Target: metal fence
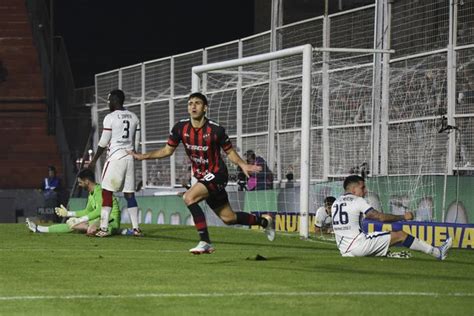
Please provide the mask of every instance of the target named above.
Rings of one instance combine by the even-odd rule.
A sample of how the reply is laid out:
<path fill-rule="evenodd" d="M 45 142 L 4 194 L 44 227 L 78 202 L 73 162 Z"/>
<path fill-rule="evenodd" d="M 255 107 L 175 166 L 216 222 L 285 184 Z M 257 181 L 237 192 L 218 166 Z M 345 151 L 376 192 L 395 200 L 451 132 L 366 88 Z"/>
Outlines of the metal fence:
<path fill-rule="evenodd" d="M 457 171 L 473 170 L 474 154 L 474 0 L 466 0 L 460 3 L 447 0 L 431 1 L 399 0 L 381 7 L 374 4 L 324 17 L 317 17 L 276 28 L 275 47 L 281 49 L 310 43 L 313 47 L 336 47 L 367 49 L 378 48 L 390 48 L 396 51 L 389 56 L 366 54 L 353 55 L 346 52 L 322 54 L 316 52 L 313 61 L 313 74 L 311 180 L 343 177 L 365 163 L 374 175 L 451 174 Z M 120 87 L 126 94 L 126 107 L 138 115 L 142 125 L 142 150 L 150 151 L 165 145 L 171 128 L 178 119 L 187 117 L 187 97 L 191 92 L 191 67 L 199 65 L 251 56 L 270 52 L 272 33 L 268 31 L 250 37 L 195 51 L 125 67 L 95 75 L 96 103 L 93 109 L 93 122 L 100 133 L 104 116 L 108 113 L 107 95 L 110 90 Z M 279 155 L 270 157 L 277 181 L 284 181 L 285 173 L 291 169 L 299 179 L 298 142 L 298 127 L 290 124 L 298 118 L 301 100 L 280 95 L 276 120 L 278 131 L 296 129 L 293 133 L 277 133 L 282 137 L 268 142 L 268 115 L 272 97 L 268 85 L 253 88 L 243 97 L 246 104 L 260 108 L 259 116 L 245 117 L 242 123 L 246 126 L 244 137 L 253 138 L 249 143 L 241 142 L 240 153 L 252 148 L 263 154 L 274 153 L 267 146 L 276 146 Z M 137 176 L 148 187 L 170 187 L 179 185 L 189 177 L 189 162 L 180 146 L 175 155 L 166 159 L 137 163 Z M 212 117 L 225 126 L 230 137 L 237 143 L 236 114 L 233 109 L 236 101 L 235 89 L 229 88 L 229 81 L 219 80 L 218 74 L 211 80 L 203 77 L 203 89 L 210 99 Z M 321 82 L 321 68 L 325 57 L 330 69 L 328 96 L 328 122 L 323 121 L 324 88 Z M 456 126 L 456 133 L 438 132 L 445 126 Z M 251 69 L 256 73 L 269 72 L 269 65 L 262 65 L 260 69 Z M 279 65 L 279 70 L 284 71 L 292 66 Z M 328 142 L 323 142 L 326 131 Z"/>

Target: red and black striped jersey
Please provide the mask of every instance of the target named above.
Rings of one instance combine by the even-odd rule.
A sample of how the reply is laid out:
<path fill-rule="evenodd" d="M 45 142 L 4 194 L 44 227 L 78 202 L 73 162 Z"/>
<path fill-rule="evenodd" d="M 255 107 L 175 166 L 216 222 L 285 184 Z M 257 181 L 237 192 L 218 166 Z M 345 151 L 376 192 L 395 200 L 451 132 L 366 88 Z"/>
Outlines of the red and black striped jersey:
<path fill-rule="evenodd" d="M 193 128 L 190 119 L 182 119 L 172 129 L 167 142 L 169 146 L 177 147 L 181 141 L 185 148 L 186 153 L 191 161 L 193 170 L 193 174 L 196 179 L 200 179 L 209 173 L 217 174 L 218 173 L 228 174 L 227 168 L 221 156 L 221 147 L 225 152 L 232 148 L 232 144 L 224 128 L 219 125 L 214 121 L 207 119 L 201 128 Z"/>

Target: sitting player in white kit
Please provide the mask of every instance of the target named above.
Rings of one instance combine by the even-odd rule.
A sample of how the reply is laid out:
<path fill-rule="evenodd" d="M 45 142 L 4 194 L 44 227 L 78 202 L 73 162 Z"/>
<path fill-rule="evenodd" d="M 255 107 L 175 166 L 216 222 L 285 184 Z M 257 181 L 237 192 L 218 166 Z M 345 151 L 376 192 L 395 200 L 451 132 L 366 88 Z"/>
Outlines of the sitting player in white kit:
<path fill-rule="evenodd" d="M 367 192 L 364 179 L 357 175 L 351 175 L 346 178 L 343 185 L 345 193 L 336 200 L 332 207 L 332 211 L 333 229 L 335 234 L 337 246 L 342 256 L 347 257 L 376 256 L 386 256 L 390 246 L 398 244 L 410 249 L 423 252 L 432 256 L 440 260 L 446 259 L 448 250 L 452 245 L 452 238 L 448 237 L 444 243 L 439 247 L 435 247 L 402 231 L 380 231 L 367 234 L 362 229 L 362 219 L 365 218 L 382 222 L 393 222 L 413 219 L 413 212 L 407 212 L 403 215 L 384 214 L 376 210 L 367 203 L 363 198 Z"/>

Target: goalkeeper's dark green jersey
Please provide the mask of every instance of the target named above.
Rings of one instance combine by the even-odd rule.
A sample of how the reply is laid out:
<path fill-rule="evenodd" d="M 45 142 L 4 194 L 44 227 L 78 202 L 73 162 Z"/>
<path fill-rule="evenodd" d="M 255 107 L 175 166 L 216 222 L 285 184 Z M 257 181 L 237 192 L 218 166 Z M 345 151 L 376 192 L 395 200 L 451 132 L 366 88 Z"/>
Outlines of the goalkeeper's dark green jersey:
<path fill-rule="evenodd" d="M 84 210 L 80 210 L 75 212 L 77 217 L 87 216 L 89 222 L 90 222 L 98 218 L 100 218 L 102 205 L 102 189 L 101 185 L 97 183 L 94 188 L 93 192 L 89 193 L 88 198 L 87 204 Z M 113 196 L 113 204 L 110 217 L 110 221 L 114 221 L 116 223 L 120 223 L 120 219 L 121 213 L 117 199 Z"/>

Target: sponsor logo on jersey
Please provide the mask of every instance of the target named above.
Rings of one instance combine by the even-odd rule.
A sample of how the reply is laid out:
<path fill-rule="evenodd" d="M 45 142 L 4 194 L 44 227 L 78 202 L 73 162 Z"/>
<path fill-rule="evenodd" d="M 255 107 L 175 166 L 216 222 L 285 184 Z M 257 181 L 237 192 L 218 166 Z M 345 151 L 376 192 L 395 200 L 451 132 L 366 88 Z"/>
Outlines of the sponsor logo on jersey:
<path fill-rule="evenodd" d="M 207 151 L 209 147 L 208 146 L 194 145 L 189 144 L 185 144 L 187 149 L 191 150 L 200 151 Z"/>
<path fill-rule="evenodd" d="M 195 163 L 200 164 L 207 164 L 210 162 L 208 161 L 210 160 L 199 157 L 193 157 L 191 158 Z"/>

